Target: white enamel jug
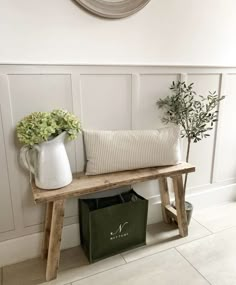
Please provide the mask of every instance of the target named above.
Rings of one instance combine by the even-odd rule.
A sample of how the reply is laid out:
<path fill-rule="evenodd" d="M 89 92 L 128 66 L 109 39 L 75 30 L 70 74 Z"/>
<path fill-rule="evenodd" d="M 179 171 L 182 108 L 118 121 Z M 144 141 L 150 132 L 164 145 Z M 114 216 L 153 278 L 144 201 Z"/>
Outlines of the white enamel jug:
<path fill-rule="evenodd" d="M 42 144 L 34 145 L 31 149 L 26 146 L 21 148 L 20 155 L 20 160 L 24 167 L 30 171 L 34 175 L 35 179 L 35 183 L 37 187 L 48 190 L 60 188 L 65 186 L 71 183 L 72 179 L 72 175 L 70 165 L 64 144 L 64 141 L 67 134 L 63 132 L 52 140 L 41 143 Z"/>

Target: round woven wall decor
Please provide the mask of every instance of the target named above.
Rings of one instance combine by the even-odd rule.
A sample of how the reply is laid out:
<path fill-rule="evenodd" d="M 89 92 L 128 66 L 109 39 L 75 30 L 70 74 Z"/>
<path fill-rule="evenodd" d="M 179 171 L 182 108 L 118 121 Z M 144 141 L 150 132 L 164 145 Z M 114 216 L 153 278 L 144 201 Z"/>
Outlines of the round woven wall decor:
<path fill-rule="evenodd" d="M 97 15 L 108 18 L 114 18 L 112 19 L 126 17 L 131 15 L 142 9 L 150 0 L 76 0 L 78 3 L 91 12 Z"/>

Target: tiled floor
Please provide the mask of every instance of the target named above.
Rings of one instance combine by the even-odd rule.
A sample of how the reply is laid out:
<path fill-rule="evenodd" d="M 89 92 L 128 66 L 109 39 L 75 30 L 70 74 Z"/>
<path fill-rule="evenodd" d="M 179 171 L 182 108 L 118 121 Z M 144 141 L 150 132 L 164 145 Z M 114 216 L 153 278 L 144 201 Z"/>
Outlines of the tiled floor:
<path fill-rule="evenodd" d="M 89 265 L 80 247 L 64 251 L 62 254 L 60 269 L 57 280 L 49 282 L 45 282 L 44 276 L 45 264 L 40 259 L 36 259 L 5 267 L 0 272 L 0 285 L 34 285 L 38 284 L 49 285 L 116 285 L 140 285 L 147 284 L 172 285 L 236 285 L 236 218 L 236 202 L 199 211 L 194 213 L 194 218 L 189 229 L 189 236 L 185 238 L 180 238 L 175 225 L 156 224 L 148 227 L 147 240 L 147 246 L 136 249 L 101 261 L 93 264 Z"/>

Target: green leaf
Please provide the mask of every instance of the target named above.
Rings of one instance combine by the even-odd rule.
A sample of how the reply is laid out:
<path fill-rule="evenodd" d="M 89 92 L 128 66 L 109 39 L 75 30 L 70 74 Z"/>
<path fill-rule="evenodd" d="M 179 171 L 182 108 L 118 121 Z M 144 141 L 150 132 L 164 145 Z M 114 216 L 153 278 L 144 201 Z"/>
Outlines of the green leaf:
<path fill-rule="evenodd" d="M 163 110 L 163 117 L 162 121 L 166 123 L 170 123 L 180 125 L 182 129 L 181 137 L 186 137 L 194 142 L 197 142 L 202 139 L 210 135 L 205 133 L 213 129 L 213 125 L 217 122 L 218 116 L 217 117 L 218 112 L 217 108 L 220 101 L 224 99 L 224 96 L 218 96 L 215 91 L 210 93 L 206 96 L 198 95 L 194 89 L 194 82 L 188 85 L 184 82 L 179 81 L 175 82 L 172 82 L 171 88 L 172 94 L 158 100 L 157 103 L 158 107 Z"/>

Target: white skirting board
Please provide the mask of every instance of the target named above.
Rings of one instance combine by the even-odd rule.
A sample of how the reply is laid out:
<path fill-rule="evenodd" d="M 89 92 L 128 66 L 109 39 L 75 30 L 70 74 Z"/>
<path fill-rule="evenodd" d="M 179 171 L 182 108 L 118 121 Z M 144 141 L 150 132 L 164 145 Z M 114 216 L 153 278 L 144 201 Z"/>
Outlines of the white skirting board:
<path fill-rule="evenodd" d="M 36 233 L 31 235 L 27 235 L 22 237 L 5 241 L 0 243 L 0 268 L 6 265 L 13 264 L 29 259 L 31 259 L 40 256 L 41 252 L 42 238 L 42 233 Z M 79 224 L 72 224 L 63 228 L 62 243 L 62 249 L 65 249 L 77 246 L 80 242 L 79 233 Z"/>
<path fill-rule="evenodd" d="M 22 261 L 40 256 L 41 247 L 42 241 L 42 233 L 37 233 L 35 234 L 29 235 L 18 238 L 5 241 L 0 243 L 0 268 L 4 266 L 20 262 Z M 236 201 L 236 184 L 232 184 L 223 187 L 215 188 L 214 189 L 187 196 L 187 200 L 193 203 L 195 211 L 196 210 L 203 208 L 215 206 L 215 205 L 229 202 Z M 62 243 L 62 249 L 65 249 L 77 246 L 80 242 L 79 233 L 79 224 L 72 224 L 63 228 Z M 155 197 L 150 200 L 149 205 L 148 224 L 156 223 L 162 221 L 160 202 L 159 197 Z"/>

